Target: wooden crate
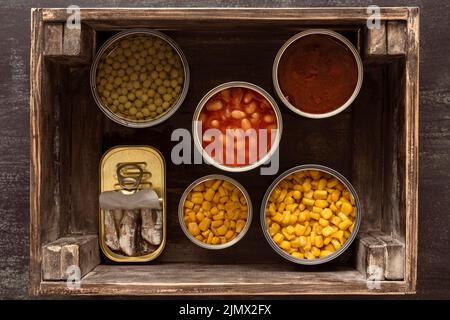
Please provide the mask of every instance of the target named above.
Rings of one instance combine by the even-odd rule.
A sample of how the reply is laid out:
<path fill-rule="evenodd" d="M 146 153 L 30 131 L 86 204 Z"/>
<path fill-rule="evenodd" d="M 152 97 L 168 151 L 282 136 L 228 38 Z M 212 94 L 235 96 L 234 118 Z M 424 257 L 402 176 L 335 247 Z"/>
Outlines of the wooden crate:
<path fill-rule="evenodd" d="M 81 9 L 82 29 L 70 29 L 64 24 L 68 15 L 65 9 L 32 9 L 31 78 L 31 94 L 30 283 L 30 292 L 35 295 L 212 295 L 397 294 L 414 293 L 416 288 L 418 201 L 418 87 L 419 8 L 381 8 L 381 29 L 368 29 L 365 24 L 369 14 L 365 8 L 263 9 Z M 272 93 L 271 66 L 278 48 L 293 34 L 312 27 L 325 27 L 341 32 L 360 48 L 365 70 L 362 90 L 350 109 L 332 118 L 321 120 L 312 120 L 299 117 L 280 104 L 284 122 L 284 130 L 280 148 L 280 173 L 293 166 L 308 163 L 327 165 L 339 171 L 351 180 L 360 195 L 363 218 L 359 238 L 344 255 L 329 264 L 312 267 L 293 265 L 277 255 L 266 242 L 260 229 L 258 213 L 263 194 L 275 176 L 259 176 L 259 170 L 229 175 L 241 182 L 249 191 L 255 208 L 255 218 L 247 235 L 240 243 L 226 250 L 211 252 L 193 245 L 182 233 L 177 217 L 177 202 L 184 188 L 195 179 L 206 174 L 219 172 L 214 167 L 205 165 L 175 166 L 170 162 L 171 133 L 174 128 L 190 128 L 193 111 L 198 101 L 210 88 L 225 81 L 242 80 L 256 83 Z M 158 28 L 174 38 L 185 52 L 191 68 L 191 84 L 187 99 L 175 116 L 157 127 L 139 130 L 122 127 L 105 118 L 95 104 L 89 89 L 89 70 L 93 55 L 100 44 L 117 30 L 132 27 Z M 98 165 L 101 155 L 109 148 L 119 144 L 148 144 L 161 150 L 167 161 L 168 209 L 168 242 L 164 252 L 155 262 L 139 265 L 120 265 L 109 262 L 99 253 L 95 243 L 98 232 Z M 69 289 L 63 280 L 65 268 L 70 263 L 80 265 L 83 278 L 79 289 Z"/>

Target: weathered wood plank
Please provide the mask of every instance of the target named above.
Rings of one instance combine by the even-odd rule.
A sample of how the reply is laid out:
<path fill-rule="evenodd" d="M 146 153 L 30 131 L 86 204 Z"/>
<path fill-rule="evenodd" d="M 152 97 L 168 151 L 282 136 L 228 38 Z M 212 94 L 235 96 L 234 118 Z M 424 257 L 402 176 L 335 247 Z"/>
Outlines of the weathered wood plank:
<path fill-rule="evenodd" d="M 387 21 L 387 55 L 397 55 L 401 54 L 402 55 L 406 53 L 407 40 L 406 23 L 403 21 Z"/>
<path fill-rule="evenodd" d="M 386 34 L 386 22 L 382 21 L 379 28 L 366 29 L 365 37 L 364 52 L 364 58 L 371 58 L 386 55 L 387 51 Z"/>
<path fill-rule="evenodd" d="M 108 22 L 121 21 L 133 23 L 151 20 L 152 21 L 180 21 L 187 26 L 192 22 L 204 21 L 239 20 L 246 22 L 253 21 L 266 22 L 292 21 L 296 23 L 304 21 L 308 22 L 316 20 L 320 20 L 323 23 L 331 20 L 347 22 L 364 22 L 371 17 L 371 13 L 364 7 L 356 8 L 330 8 L 318 7 L 316 8 L 191 8 L 187 9 L 177 8 L 119 8 L 115 9 L 103 8 L 94 9 L 88 8 L 82 8 L 80 12 L 82 21 L 94 23 L 99 22 Z M 407 20 L 408 9 L 404 7 L 383 7 L 381 10 L 381 16 L 383 20 Z M 44 9 L 43 13 L 44 21 L 65 21 L 70 14 L 66 9 Z"/>
<path fill-rule="evenodd" d="M 68 275 L 67 271 L 69 267 L 74 266 L 78 267 L 80 270 L 80 276 L 82 277 L 96 267 L 100 262 L 100 255 L 97 235 L 86 235 L 84 236 L 71 236 L 61 238 L 44 246 L 42 252 L 43 252 L 42 263 L 42 276 L 43 280 L 62 280 L 67 279 Z"/>
<path fill-rule="evenodd" d="M 63 54 L 68 61 L 84 63 L 90 63 L 95 45 L 95 32 L 89 27 L 83 24 L 82 24 L 80 28 L 69 28 L 65 23 L 64 25 L 63 50 Z"/>
<path fill-rule="evenodd" d="M 44 25 L 44 36 L 45 42 L 44 55 L 47 56 L 60 56 L 63 52 L 63 24 L 59 23 L 50 23 Z"/>
<path fill-rule="evenodd" d="M 352 120 L 353 126 L 352 137 L 353 141 L 352 150 L 352 182 L 358 194 L 361 204 L 362 222 L 360 230 L 362 232 L 379 229 L 381 219 L 380 214 L 382 210 L 382 195 L 381 190 L 383 175 L 382 121 L 383 107 L 383 67 L 378 65 L 371 65 L 365 67 L 363 86 L 357 98 L 353 104 L 352 111 Z"/>
<path fill-rule="evenodd" d="M 385 262 L 385 254 L 386 244 L 382 241 L 368 234 L 359 234 L 356 241 L 358 247 L 356 257 L 356 267 L 359 272 L 367 279 L 371 281 L 379 281 L 384 280 Z"/>
<path fill-rule="evenodd" d="M 404 279 L 405 259 L 405 245 L 401 242 L 391 236 L 380 233 L 372 233 L 371 235 L 380 240 L 384 242 L 386 246 L 385 251 L 385 256 L 384 275 L 387 280 L 400 280 Z"/>
<path fill-rule="evenodd" d="M 361 294 L 365 295 L 378 294 L 405 294 L 405 283 L 401 281 L 380 281 L 378 288 L 368 287 L 368 282 L 358 271 L 350 269 L 337 269 L 333 272 L 298 272 L 295 266 L 287 267 L 274 264 L 245 265 L 227 264 L 210 265 L 178 263 L 174 264 L 139 266 L 114 266 L 100 265 L 81 280 L 80 289 L 70 290 L 63 284 L 52 282 L 42 282 L 41 287 L 42 294 L 87 295 L 229 295 L 310 295 Z M 273 279 L 274 275 L 278 275 L 276 281 L 266 281 L 266 279 Z"/>

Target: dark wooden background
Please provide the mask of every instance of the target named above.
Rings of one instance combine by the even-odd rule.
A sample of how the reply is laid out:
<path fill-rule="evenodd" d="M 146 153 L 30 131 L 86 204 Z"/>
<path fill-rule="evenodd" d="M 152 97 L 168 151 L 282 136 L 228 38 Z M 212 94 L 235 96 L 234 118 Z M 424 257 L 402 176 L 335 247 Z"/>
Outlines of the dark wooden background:
<path fill-rule="evenodd" d="M 30 7 L 60 7 L 76 4 L 82 7 L 117 6 L 147 7 L 182 6 L 285 7 L 334 6 L 367 6 L 374 1 L 326 1 L 322 0 L 298 1 L 283 0 L 275 1 L 222 1 L 218 0 L 186 2 L 181 0 L 171 1 L 127 1 L 123 0 L 107 1 L 27 1 L 23 0 L 9 1 L 0 2 L 0 271 L 0 298 L 28 298 L 29 198 L 29 80 Z M 427 1 L 375 1 L 379 6 L 417 6 L 421 7 L 420 64 L 420 132 L 419 251 L 417 295 L 408 298 L 450 298 L 450 115 L 450 36 L 450 2 L 446 0 Z"/>

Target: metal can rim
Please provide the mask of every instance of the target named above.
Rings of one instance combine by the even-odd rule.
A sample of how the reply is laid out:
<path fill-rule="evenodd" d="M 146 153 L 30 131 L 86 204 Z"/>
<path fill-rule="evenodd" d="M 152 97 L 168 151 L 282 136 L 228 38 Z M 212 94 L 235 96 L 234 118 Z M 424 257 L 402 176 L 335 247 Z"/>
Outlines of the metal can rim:
<path fill-rule="evenodd" d="M 173 39 L 161 32 L 150 29 L 140 28 L 136 29 L 124 30 L 109 38 L 100 48 L 96 54 L 90 70 L 90 88 L 95 102 L 102 112 L 111 120 L 126 127 L 137 128 L 143 128 L 155 126 L 169 119 L 179 108 L 186 98 L 190 82 L 190 72 L 187 60 L 183 52 L 177 43 Z M 170 44 L 177 53 L 182 63 L 184 72 L 184 81 L 183 88 L 175 104 L 159 117 L 154 120 L 144 121 L 133 121 L 122 118 L 118 116 L 102 103 L 98 95 L 96 84 L 96 77 L 98 65 L 103 54 L 111 45 L 120 39 L 134 34 L 146 34 L 155 36 Z"/>
<path fill-rule="evenodd" d="M 273 181 L 265 193 L 260 210 L 260 221 L 264 236 L 274 251 L 284 258 L 292 262 L 303 265 L 316 265 L 326 263 L 335 259 L 348 249 L 355 239 L 359 230 L 361 222 L 361 206 L 360 201 L 355 189 L 349 181 L 339 172 L 326 166 L 315 164 L 307 164 L 296 166 L 285 171 Z M 329 255 L 325 257 L 312 260 L 296 258 L 292 256 L 276 245 L 276 244 L 271 237 L 266 226 L 266 208 L 268 200 L 275 187 L 285 178 L 295 172 L 303 171 L 306 170 L 318 170 L 332 175 L 345 185 L 354 198 L 357 212 L 353 230 L 350 235 L 350 236 L 340 248 Z"/>
<path fill-rule="evenodd" d="M 181 197 L 178 208 L 178 213 L 179 223 L 182 230 L 189 240 L 195 244 L 203 248 L 213 250 L 218 250 L 227 248 L 233 246 L 243 238 L 249 229 L 252 221 L 253 211 L 252 203 L 250 196 L 246 190 L 239 182 L 234 179 L 224 175 L 218 174 L 211 174 L 198 178 L 187 187 Z M 188 195 L 192 190 L 196 186 L 201 183 L 210 180 L 214 180 L 216 179 L 227 181 L 238 187 L 246 199 L 248 208 L 248 212 L 247 219 L 246 223 L 244 227 L 237 237 L 232 240 L 228 242 L 223 244 L 211 245 L 204 243 L 198 240 L 190 234 L 188 230 L 184 221 L 184 203 Z"/>
<path fill-rule="evenodd" d="M 340 113 L 347 109 L 353 102 L 359 93 L 362 86 L 363 78 L 363 65 L 361 57 L 358 51 L 348 39 L 342 35 L 334 31 L 326 29 L 310 29 L 296 34 L 287 40 L 279 50 L 274 60 L 272 71 L 272 75 L 273 85 L 277 95 L 284 105 L 297 114 L 308 118 L 319 119 L 331 117 Z M 331 36 L 339 40 L 350 49 L 355 59 L 358 71 L 358 79 L 354 91 L 347 101 L 341 106 L 329 112 L 325 113 L 316 114 L 303 111 L 291 104 L 284 95 L 280 87 L 278 79 L 278 69 L 280 61 L 284 53 L 289 46 L 300 38 L 313 34 L 322 34 Z"/>
<path fill-rule="evenodd" d="M 232 81 L 230 82 L 223 83 L 213 88 L 205 94 L 199 102 L 194 112 L 192 124 L 192 129 L 194 144 L 195 146 L 202 156 L 206 163 L 211 164 L 217 168 L 229 172 L 245 172 L 256 168 L 266 162 L 277 152 L 281 139 L 283 127 L 282 114 L 274 98 L 265 90 L 259 86 L 249 82 L 241 81 Z M 204 150 L 202 146 L 196 124 L 198 120 L 201 111 L 208 100 L 215 94 L 225 89 L 232 88 L 235 87 L 241 87 L 253 90 L 264 96 L 268 100 L 272 107 L 276 116 L 278 126 L 275 141 L 266 155 L 251 165 L 235 167 L 227 166 L 216 161 L 208 154 Z"/>

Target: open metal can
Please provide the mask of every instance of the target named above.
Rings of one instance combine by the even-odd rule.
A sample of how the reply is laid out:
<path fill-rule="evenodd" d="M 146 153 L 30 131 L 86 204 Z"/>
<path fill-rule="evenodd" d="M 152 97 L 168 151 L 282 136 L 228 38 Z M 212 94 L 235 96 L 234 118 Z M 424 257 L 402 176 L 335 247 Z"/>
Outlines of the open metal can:
<path fill-rule="evenodd" d="M 331 117 L 347 109 L 356 98 L 361 88 L 363 79 L 363 64 L 359 52 L 345 36 L 333 31 L 325 29 L 311 29 L 299 33 L 287 40 L 279 50 L 275 58 L 272 69 L 272 75 L 273 85 L 276 92 L 281 101 L 291 110 L 295 113 L 305 117 L 316 119 Z M 301 38 L 316 35 L 326 35 L 336 40 L 347 48 L 351 53 L 356 64 L 357 80 L 353 91 L 347 100 L 341 105 L 328 112 L 320 113 L 314 113 L 305 111 L 300 109 L 294 105 L 288 99 L 280 86 L 279 72 L 281 60 L 289 48 L 297 42 Z"/>
<path fill-rule="evenodd" d="M 241 172 L 251 170 L 267 162 L 278 149 L 282 134 L 283 126 L 281 113 L 275 100 L 271 96 L 270 94 L 260 87 L 251 83 L 239 81 L 230 82 L 224 83 L 210 90 L 199 102 L 193 115 L 192 128 L 194 143 L 198 151 L 202 154 L 203 158 L 207 163 L 225 171 L 232 172 Z M 255 162 L 243 165 L 235 166 L 226 165 L 225 163 L 217 161 L 209 154 L 205 150 L 202 145 L 203 133 L 201 129 L 201 123 L 200 116 L 203 109 L 211 98 L 225 89 L 240 88 L 251 90 L 263 97 L 270 105 L 274 114 L 277 126 L 275 137 L 271 137 L 272 142 L 270 149 Z"/>
<path fill-rule="evenodd" d="M 326 263 L 334 259 L 347 250 L 356 237 L 361 223 L 361 205 L 355 189 L 345 177 L 336 171 L 328 167 L 315 164 L 308 164 L 306 165 L 297 166 L 288 170 L 275 179 L 266 192 L 261 205 L 260 217 L 263 234 L 270 245 L 279 255 L 288 260 L 295 263 L 305 265 L 314 265 Z M 325 173 L 338 180 L 350 193 L 354 200 L 356 213 L 355 211 L 354 225 L 349 237 L 346 240 L 338 249 L 324 257 L 312 259 L 298 258 L 293 256 L 277 245 L 269 232 L 266 220 L 266 212 L 270 196 L 279 183 L 287 177 L 299 172 L 313 170 Z"/>
<path fill-rule="evenodd" d="M 252 221 L 252 216 L 253 212 L 251 199 L 248 193 L 245 189 L 240 183 L 233 179 L 227 176 L 223 175 L 212 174 L 200 178 L 196 180 L 187 187 L 182 196 L 179 203 L 178 211 L 179 223 L 181 228 L 190 241 L 199 246 L 206 249 L 217 250 L 227 248 L 232 246 L 241 240 L 245 235 L 249 229 Z M 197 186 L 202 183 L 211 180 L 221 180 L 226 181 L 230 183 L 241 191 L 246 201 L 248 209 L 247 217 L 246 222 L 243 228 L 239 234 L 232 240 L 222 244 L 208 244 L 201 241 L 195 238 L 189 231 L 184 220 L 184 205 L 187 198 L 191 191 Z"/>
<path fill-rule="evenodd" d="M 190 79 L 190 74 L 187 60 L 181 49 L 174 40 L 159 31 L 148 29 L 132 29 L 120 32 L 109 39 L 103 44 L 97 53 L 91 66 L 90 77 L 90 84 L 92 94 L 96 103 L 101 110 L 108 118 L 117 123 L 132 128 L 142 128 L 154 126 L 163 122 L 172 116 L 181 105 L 186 97 L 188 91 Z M 112 111 L 110 106 L 106 105 L 98 91 L 97 80 L 98 69 L 101 61 L 114 50 L 122 40 L 129 37 L 131 38 L 138 36 L 151 37 L 161 40 L 169 45 L 173 49 L 180 59 L 183 71 L 183 82 L 181 91 L 173 102 L 158 114 L 151 118 L 140 120 L 132 120 Z M 151 71 L 146 71 L 149 76 Z M 149 99 L 153 99 L 148 94 Z M 161 101 L 162 105 L 165 102 Z"/>

